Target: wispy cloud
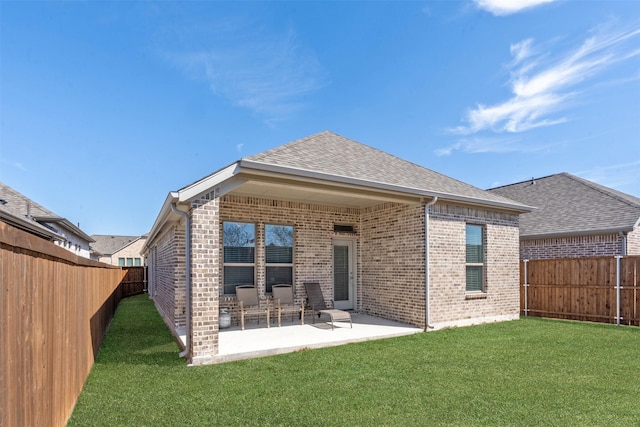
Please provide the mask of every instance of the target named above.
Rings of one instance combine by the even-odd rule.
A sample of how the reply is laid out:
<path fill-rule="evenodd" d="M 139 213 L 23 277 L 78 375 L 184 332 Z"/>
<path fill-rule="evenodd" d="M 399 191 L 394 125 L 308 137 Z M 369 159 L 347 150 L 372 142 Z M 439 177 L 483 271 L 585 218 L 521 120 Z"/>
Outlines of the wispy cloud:
<path fill-rule="evenodd" d="M 167 58 L 191 76 L 205 79 L 212 92 L 237 106 L 245 108 L 255 113 L 268 124 L 286 120 L 305 106 L 304 97 L 327 84 L 327 76 L 316 56 L 297 39 L 295 31 L 290 28 L 280 34 L 270 32 L 258 25 L 249 25 L 245 24 L 235 26 L 218 26 L 213 34 L 209 34 L 210 42 L 198 41 L 202 48 L 166 54 Z"/>
<path fill-rule="evenodd" d="M 8 166 L 23 172 L 29 172 L 29 171 L 25 165 L 21 162 L 7 159 L 2 159 L 0 163 L 3 164 L 8 165 Z"/>
<path fill-rule="evenodd" d="M 556 0 L 474 0 L 478 8 L 485 10 L 497 16 L 503 16 L 512 14 L 544 4 L 552 2 Z"/>
<path fill-rule="evenodd" d="M 598 166 L 591 169 L 572 173 L 585 179 L 596 182 L 602 185 L 620 190 L 632 194 L 637 197 L 640 197 L 640 159 L 634 161 L 605 166 Z"/>
<path fill-rule="evenodd" d="M 566 116 L 554 116 L 553 114 L 565 110 L 571 105 L 581 83 L 585 83 L 606 69 L 640 54 L 640 50 L 630 42 L 640 36 L 640 28 L 621 30 L 608 30 L 603 27 L 597 30 L 579 46 L 550 58 L 543 50 L 536 47 L 532 38 L 511 45 L 512 60 L 506 65 L 510 75 L 508 83 L 512 93 L 511 98 L 499 104 L 488 106 L 480 104 L 468 111 L 464 119 L 465 125 L 452 129 L 453 133 L 467 135 L 482 131 L 505 132 L 517 133 L 540 127 L 555 125 L 569 120 Z"/>
<path fill-rule="evenodd" d="M 483 153 L 499 153 L 522 152 L 530 153 L 544 150 L 552 146 L 557 147 L 557 143 L 545 145 L 540 145 L 522 144 L 524 138 L 520 136 L 496 137 L 486 137 L 473 136 L 461 138 L 453 144 L 447 147 L 440 148 L 435 150 L 436 156 L 448 156 L 457 151 L 474 154 Z"/>

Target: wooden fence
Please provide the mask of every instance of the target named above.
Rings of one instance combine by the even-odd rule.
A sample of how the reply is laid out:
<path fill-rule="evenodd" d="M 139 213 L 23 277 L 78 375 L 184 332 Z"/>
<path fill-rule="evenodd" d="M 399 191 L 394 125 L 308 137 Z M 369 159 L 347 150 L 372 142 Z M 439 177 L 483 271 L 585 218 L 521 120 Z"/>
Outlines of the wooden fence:
<path fill-rule="evenodd" d="M 526 315 L 640 326 L 640 256 L 619 257 L 602 257 L 521 261 L 520 268 L 521 314 Z"/>
<path fill-rule="evenodd" d="M 122 267 L 125 272 L 125 275 L 121 283 L 122 298 L 144 293 L 146 290 L 146 273 L 145 271 L 146 267 Z"/>
<path fill-rule="evenodd" d="M 49 242 L 0 222 L 0 350 L 0 426 L 65 426 L 92 366 L 106 330 L 121 297 L 120 283 L 125 273 L 119 268 L 81 258 Z"/>

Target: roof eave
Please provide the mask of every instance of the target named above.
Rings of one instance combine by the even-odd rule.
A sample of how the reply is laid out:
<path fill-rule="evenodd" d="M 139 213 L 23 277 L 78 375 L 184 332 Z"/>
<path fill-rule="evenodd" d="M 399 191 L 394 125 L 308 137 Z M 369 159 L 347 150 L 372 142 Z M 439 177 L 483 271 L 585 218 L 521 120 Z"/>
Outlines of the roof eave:
<path fill-rule="evenodd" d="M 148 234 L 148 237 L 140 253 L 145 253 L 149 249 L 151 244 L 157 236 L 157 234 L 161 231 L 168 219 L 172 213 L 171 205 L 177 202 L 179 194 L 173 191 L 174 192 L 169 192 L 153 225 L 151 229 Z"/>
<path fill-rule="evenodd" d="M 75 234 L 88 242 L 95 242 L 95 240 L 85 233 L 78 227 L 65 218 L 61 217 L 52 217 L 38 216 L 34 216 L 33 219 L 40 223 L 54 223 L 59 224 L 66 229 L 71 232 Z"/>
<path fill-rule="evenodd" d="M 62 236 L 36 222 L 35 223 L 4 211 L 0 210 L 0 219 L 12 226 L 23 230 L 49 241 L 65 241 L 66 239 Z"/>
<path fill-rule="evenodd" d="M 626 226 L 622 227 L 617 227 L 602 229 L 582 230 L 563 232 L 544 233 L 536 234 L 525 234 L 519 235 L 521 239 L 529 240 L 538 239 L 553 238 L 595 235 L 626 233 L 634 231 L 636 227 L 632 226 Z"/>

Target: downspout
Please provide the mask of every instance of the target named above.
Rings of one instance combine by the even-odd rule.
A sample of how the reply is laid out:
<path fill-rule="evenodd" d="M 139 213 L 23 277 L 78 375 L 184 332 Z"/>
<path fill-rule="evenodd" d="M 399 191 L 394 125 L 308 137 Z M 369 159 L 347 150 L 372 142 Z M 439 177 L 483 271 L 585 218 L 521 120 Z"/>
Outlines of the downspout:
<path fill-rule="evenodd" d="M 191 324 L 190 326 L 191 318 L 191 218 L 189 214 L 176 208 L 176 203 L 172 203 L 171 206 L 172 211 L 184 217 L 185 219 L 185 281 L 186 303 L 186 323 L 185 321 L 186 329 L 186 336 L 185 349 L 178 355 L 181 357 L 188 357 L 191 350 Z"/>
<path fill-rule="evenodd" d="M 620 230 L 619 234 L 621 238 L 621 250 L 620 255 L 625 256 L 627 255 L 627 235 L 625 232 L 621 231 Z"/>
<path fill-rule="evenodd" d="M 435 327 L 430 324 L 430 276 L 429 272 L 430 268 L 429 257 L 430 248 L 429 241 L 430 207 L 436 203 L 439 197 L 434 196 L 433 199 L 424 206 L 425 224 L 425 327 L 424 329 L 425 333 L 428 329 L 432 329 Z"/>

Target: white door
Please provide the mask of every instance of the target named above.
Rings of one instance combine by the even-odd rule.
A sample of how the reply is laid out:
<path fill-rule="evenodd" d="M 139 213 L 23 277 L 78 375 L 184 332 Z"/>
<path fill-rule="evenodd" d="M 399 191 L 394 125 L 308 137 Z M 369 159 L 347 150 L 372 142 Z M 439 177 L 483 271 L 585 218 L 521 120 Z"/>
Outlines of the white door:
<path fill-rule="evenodd" d="M 353 240 L 334 240 L 333 245 L 333 298 L 336 309 L 353 309 L 355 305 L 355 278 L 354 274 L 355 260 L 355 246 Z"/>

